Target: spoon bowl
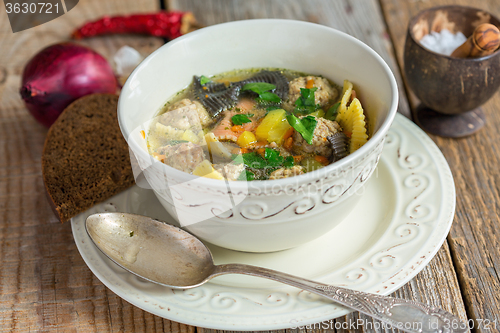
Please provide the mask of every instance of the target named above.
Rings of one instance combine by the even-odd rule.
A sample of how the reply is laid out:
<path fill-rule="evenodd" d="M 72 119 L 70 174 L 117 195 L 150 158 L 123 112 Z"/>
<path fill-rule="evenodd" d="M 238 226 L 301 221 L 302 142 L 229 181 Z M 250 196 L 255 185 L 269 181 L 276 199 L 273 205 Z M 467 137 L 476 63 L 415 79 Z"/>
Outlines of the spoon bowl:
<path fill-rule="evenodd" d="M 206 282 L 215 269 L 210 251 L 199 239 L 176 227 L 147 217 L 132 214 L 116 213 L 100 213 L 89 216 L 86 221 L 87 232 L 92 240 L 100 250 L 114 262 L 132 273 L 152 282 L 172 288 L 193 288 Z"/>
<path fill-rule="evenodd" d="M 417 333 L 428 332 L 467 332 L 468 326 L 449 312 L 419 302 L 366 293 L 317 282 L 265 268 L 241 264 L 233 264 L 215 265 L 210 251 L 199 239 L 187 232 L 176 227 L 148 217 L 125 213 L 98 213 L 88 217 L 85 226 L 90 238 L 103 253 L 120 266 L 143 279 L 174 289 L 185 289 L 197 287 L 222 274 L 243 274 L 261 277 L 284 283 L 324 297 L 352 309 L 385 322 L 404 331 Z"/>

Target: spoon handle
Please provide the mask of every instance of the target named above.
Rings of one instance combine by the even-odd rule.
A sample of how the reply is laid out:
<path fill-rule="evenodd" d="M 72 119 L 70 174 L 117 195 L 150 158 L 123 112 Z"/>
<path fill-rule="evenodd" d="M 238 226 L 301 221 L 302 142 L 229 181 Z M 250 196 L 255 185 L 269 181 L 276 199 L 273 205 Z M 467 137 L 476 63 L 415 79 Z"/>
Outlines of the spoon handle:
<path fill-rule="evenodd" d="M 414 301 L 367 293 L 334 286 L 316 282 L 273 270 L 244 264 L 225 264 L 216 266 L 212 277 L 224 274 L 243 274 L 261 277 L 284 283 L 322 296 L 342 305 L 389 324 L 393 327 L 412 333 L 429 333 L 434 332 L 439 333 L 468 332 L 468 326 L 457 317 L 450 313 L 438 308 Z"/>

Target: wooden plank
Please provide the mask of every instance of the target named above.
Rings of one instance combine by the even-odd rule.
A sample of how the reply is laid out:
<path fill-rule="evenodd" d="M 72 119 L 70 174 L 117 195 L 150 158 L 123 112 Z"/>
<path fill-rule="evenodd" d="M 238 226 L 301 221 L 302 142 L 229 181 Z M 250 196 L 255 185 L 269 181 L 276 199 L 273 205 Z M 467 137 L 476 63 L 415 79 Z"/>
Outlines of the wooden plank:
<path fill-rule="evenodd" d="M 12 34 L 5 12 L 0 10 L 0 97 L 0 217 L 0 331 L 25 332 L 29 331 L 100 332 L 194 332 L 194 328 L 157 317 L 127 303 L 106 288 L 90 271 L 76 249 L 69 223 L 63 224 L 57 221 L 46 200 L 41 176 L 40 161 L 44 141 L 47 130 L 36 122 L 26 110 L 18 93 L 21 73 L 25 63 L 38 51 L 49 44 L 67 41 L 71 31 L 84 22 L 106 15 L 156 11 L 160 5 L 156 0 L 134 1 L 111 0 L 107 1 L 88 0 L 82 1 L 69 13 L 49 23 L 16 34 Z M 123 45 L 133 46 L 145 57 L 164 43 L 161 39 L 135 36 L 115 36 L 81 41 L 103 55 L 110 61 L 115 52 Z"/>
<path fill-rule="evenodd" d="M 274 18 L 293 19 L 322 24 L 347 33 L 359 39 L 374 49 L 387 63 L 392 70 L 400 87 L 399 94 L 404 97 L 403 84 L 388 35 L 383 24 L 383 19 L 378 2 L 373 0 L 367 1 L 360 0 L 354 1 L 295 0 L 277 1 L 256 0 L 252 1 L 237 0 L 209 1 L 183 0 L 167 0 L 167 8 L 174 10 L 188 10 L 193 12 L 201 25 L 206 26 L 230 21 L 254 18 Z M 411 113 L 406 98 L 401 98 L 398 111 L 408 117 Z"/>
<path fill-rule="evenodd" d="M 0 140 L 3 159 L 0 163 L 0 214 L 2 223 L 0 229 L 0 331 L 58 331 L 107 332 L 194 332 L 195 328 L 165 320 L 147 313 L 127 303 L 103 286 L 88 269 L 76 250 L 69 224 L 62 225 L 57 222 L 45 201 L 39 168 L 41 150 L 46 130 L 32 119 L 23 106 L 17 92 L 23 65 L 31 55 L 46 45 L 67 39 L 68 31 L 87 20 L 108 14 L 148 11 L 157 9 L 157 1 L 106 1 L 82 0 L 74 10 L 57 20 L 13 36 L 7 23 L 5 14 L 0 12 L 0 78 Z M 171 0 L 170 8 L 193 10 L 200 21 L 206 25 L 230 20 L 263 17 L 277 17 L 301 19 L 337 27 L 363 40 L 383 56 L 401 81 L 389 39 L 379 40 L 385 33 L 377 3 L 373 0 L 343 1 L 289 1 L 277 2 L 253 1 L 198 1 L 190 0 L 180 4 Z M 397 295 L 428 301 L 464 316 L 459 293 L 446 244 L 431 263 L 409 284 L 399 291 Z M 97 50 L 109 59 L 119 47 L 127 43 L 146 55 L 162 44 L 155 38 L 132 37 L 105 37 L 82 42 Z M 410 113 L 403 93 L 400 113 Z M 318 332 L 323 330 L 310 329 L 297 331 Z M 348 316 L 336 322 L 353 319 Z M 346 17 L 352 17 L 353 22 L 348 22 Z"/>
<path fill-rule="evenodd" d="M 448 239 L 465 301 L 468 315 L 477 320 L 476 327 L 480 332 L 500 331 L 500 231 L 498 203 L 500 199 L 498 184 L 500 177 L 498 166 L 500 162 L 500 135 L 498 131 L 500 124 L 500 94 L 497 94 L 481 107 L 486 115 L 487 122 L 485 127 L 473 136 L 457 140 L 432 137 L 441 149 L 449 162 L 455 181 L 457 192 L 457 206 L 456 217 Z M 500 14 L 500 3 L 496 0 L 470 0 L 452 1 L 438 0 L 430 2 L 416 1 L 381 0 L 383 9 L 395 47 L 397 57 L 402 64 L 406 28 L 410 18 L 425 8 L 440 5 L 457 4 L 479 8 L 489 11 L 499 18 Z M 420 102 L 414 97 L 411 102 L 414 108 Z M 487 328 L 484 320 L 492 322 Z"/>
<path fill-rule="evenodd" d="M 300 0 L 276 1 L 227 1 L 206 0 L 202 2 L 194 0 L 168 0 L 168 9 L 185 10 L 191 10 L 199 20 L 202 25 L 211 25 L 228 21 L 252 18 L 283 18 L 309 21 L 330 26 L 348 33 L 363 41 L 379 53 L 389 65 L 394 72 L 400 86 L 401 95 L 399 111 L 405 114 L 409 114 L 409 106 L 404 91 L 399 68 L 391 45 L 391 41 L 383 23 L 382 14 L 376 1 L 359 0 L 355 1 L 304 1 Z M 467 319 L 459 287 L 453 267 L 447 243 L 443 246 L 430 264 L 409 283 L 392 295 L 421 301 L 442 307 L 460 316 L 463 320 Z M 342 327 L 351 328 L 354 322 L 357 331 L 368 331 L 374 327 L 380 327 L 380 323 L 356 312 L 320 327 L 340 327 L 340 331 L 346 331 Z M 223 331 L 198 328 L 198 332 L 223 332 Z M 311 326 L 305 332 L 316 332 L 318 327 Z M 358 319 L 362 321 L 364 325 L 357 325 Z"/>

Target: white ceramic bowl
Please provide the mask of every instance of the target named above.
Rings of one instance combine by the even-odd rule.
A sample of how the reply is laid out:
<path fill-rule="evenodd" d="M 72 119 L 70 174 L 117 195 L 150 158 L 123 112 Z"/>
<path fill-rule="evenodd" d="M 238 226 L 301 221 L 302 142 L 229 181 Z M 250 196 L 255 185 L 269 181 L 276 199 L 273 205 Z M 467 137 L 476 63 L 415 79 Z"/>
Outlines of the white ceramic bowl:
<path fill-rule="evenodd" d="M 136 68 L 123 87 L 118 104 L 118 117 L 121 130 L 139 167 L 162 204 L 188 231 L 209 242 L 230 249 L 255 252 L 277 251 L 297 246 L 315 239 L 332 229 L 348 215 L 362 194 L 364 185 L 375 169 L 382 151 L 385 136 L 397 111 L 398 93 L 395 79 L 389 68 L 379 55 L 357 39 L 329 27 L 299 21 L 268 19 L 231 22 L 201 29 L 167 43 L 148 57 Z M 324 168 L 296 177 L 277 180 L 245 182 L 227 182 L 192 176 L 155 161 L 147 152 L 146 143 L 140 132 L 147 129 L 148 123 L 168 99 L 191 83 L 193 75 L 211 75 L 238 69 L 263 67 L 284 68 L 314 74 L 320 74 L 341 85 L 346 78 L 354 83 L 369 119 L 372 136 L 366 144 L 353 154 Z"/>

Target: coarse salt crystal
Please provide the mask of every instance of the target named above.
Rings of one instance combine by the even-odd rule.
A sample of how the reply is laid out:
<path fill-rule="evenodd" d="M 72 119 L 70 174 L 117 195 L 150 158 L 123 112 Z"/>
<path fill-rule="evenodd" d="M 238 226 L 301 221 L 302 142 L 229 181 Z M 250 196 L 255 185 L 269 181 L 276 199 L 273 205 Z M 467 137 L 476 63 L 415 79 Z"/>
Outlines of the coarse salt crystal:
<path fill-rule="evenodd" d="M 423 36 L 420 42 L 424 47 L 434 52 L 449 56 L 451 55 L 453 51 L 465 42 L 468 38 L 461 32 L 457 32 L 455 35 L 446 29 L 443 29 L 439 32 L 431 31 L 431 33 Z"/>
<path fill-rule="evenodd" d="M 116 66 L 116 71 L 118 75 L 123 76 L 128 76 L 142 60 L 143 58 L 139 52 L 133 48 L 129 46 L 122 46 L 116 53 L 113 58 L 115 62 Z"/>

